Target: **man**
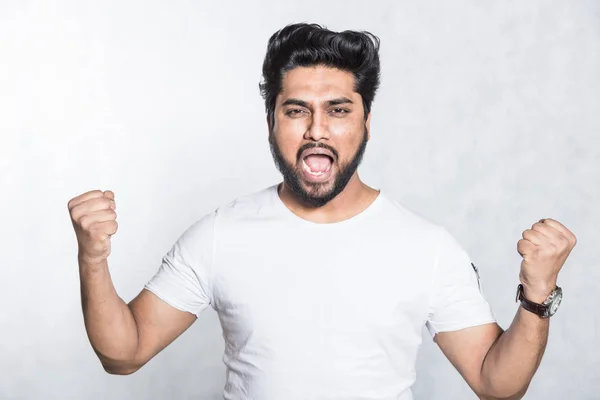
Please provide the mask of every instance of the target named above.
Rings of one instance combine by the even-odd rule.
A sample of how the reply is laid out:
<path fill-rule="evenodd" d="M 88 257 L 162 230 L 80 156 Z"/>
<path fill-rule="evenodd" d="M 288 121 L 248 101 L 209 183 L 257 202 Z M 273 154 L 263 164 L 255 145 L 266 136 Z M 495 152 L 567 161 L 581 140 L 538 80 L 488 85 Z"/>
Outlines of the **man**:
<path fill-rule="evenodd" d="M 549 316 L 555 313 L 563 293 L 556 285 L 558 273 L 576 242 L 575 235 L 554 219 L 539 220 L 524 232 L 516 247 L 522 256 L 519 296 L 522 302 L 508 331 L 499 328 L 479 286 L 477 270 L 456 240 L 443 228 L 362 182 L 356 173 L 370 136 L 370 107 L 379 83 L 379 39 L 366 32 L 332 32 L 317 25 L 298 24 L 285 27 L 270 38 L 263 68 L 262 94 L 265 100 L 271 150 L 284 182 L 240 198 L 211 212 L 185 231 L 165 256 L 158 272 L 135 299 L 127 305 L 116 293 L 107 268 L 111 237 L 117 230 L 114 195 L 111 191 L 92 191 L 73 198 L 68 205 L 78 241 L 83 310 L 89 339 L 107 373 L 131 375 L 185 331 L 209 305 L 217 311 L 224 333 L 227 374 L 224 399 L 412 399 L 411 386 L 415 379 L 415 362 L 423 325 L 427 327 L 441 349 L 477 395 L 484 399 L 517 399 L 523 397 L 543 355 L 549 327 Z"/>

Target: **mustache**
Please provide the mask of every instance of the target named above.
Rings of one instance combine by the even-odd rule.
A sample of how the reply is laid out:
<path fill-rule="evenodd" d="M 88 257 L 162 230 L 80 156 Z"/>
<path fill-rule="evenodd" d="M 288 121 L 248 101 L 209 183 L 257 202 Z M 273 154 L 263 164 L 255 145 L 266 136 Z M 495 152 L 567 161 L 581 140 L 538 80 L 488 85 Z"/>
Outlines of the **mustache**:
<path fill-rule="evenodd" d="M 334 155 L 336 160 L 340 159 L 338 158 L 338 152 L 331 146 L 324 143 L 307 143 L 299 148 L 297 154 L 297 160 L 300 160 L 301 155 L 305 150 L 315 148 L 323 148 L 329 150 Z"/>

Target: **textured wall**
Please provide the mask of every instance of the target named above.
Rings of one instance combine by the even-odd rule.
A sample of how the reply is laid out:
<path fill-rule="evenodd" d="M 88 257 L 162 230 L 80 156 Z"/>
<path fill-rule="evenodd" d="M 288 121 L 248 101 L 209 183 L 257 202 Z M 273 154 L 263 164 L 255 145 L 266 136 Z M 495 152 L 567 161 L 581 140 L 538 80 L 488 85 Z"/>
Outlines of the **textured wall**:
<path fill-rule="evenodd" d="M 593 1 L 380 1 L 305 1 L 171 2 L 130 0 L 125 2 L 0 1 L 0 207 L 2 262 L 0 269 L 0 399 L 218 399 L 224 382 L 220 328 L 212 310 L 138 373 L 123 377 L 105 374 L 87 341 L 80 309 L 75 240 L 65 203 L 80 192 L 98 188 L 115 190 L 120 226 L 109 261 L 117 291 L 129 301 L 154 273 L 163 255 L 186 227 L 218 205 L 276 182 L 280 178 L 269 154 L 263 108 L 257 87 L 268 36 L 289 22 L 320 22 L 335 30 L 367 29 L 382 37 L 382 87 L 374 104 L 371 139 L 361 171 L 361 177 L 447 227 L 469 252 L 481 271 L 485 291 L 502 326 L 507 328 L 516 309 L 514 298 L 520 259 L 515 247 L 522 231 L 542 217 L 557 218 L 577 234 L 579 242 L 558 280 L 566 295 L 559 313 L 552 320 L 548 349 L 526 399 L 600 399 L 600 353 L 595 346 L 600 325 L 599 219 L 600 177 L 600 4 Z M 426 334 L 414 390 L 416 399 L 463 399 L 476 398 Z"/>

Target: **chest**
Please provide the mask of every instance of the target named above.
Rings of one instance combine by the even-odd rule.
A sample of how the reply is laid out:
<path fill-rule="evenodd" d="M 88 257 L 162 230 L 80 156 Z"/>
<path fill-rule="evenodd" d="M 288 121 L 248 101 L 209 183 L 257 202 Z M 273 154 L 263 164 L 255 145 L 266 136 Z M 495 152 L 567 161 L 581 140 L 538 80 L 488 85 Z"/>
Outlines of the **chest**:
<path fill-rule="evenodd" d="M 220 318 L 226 338 L 233 342 L 249 337 L 261 338 L 273 345 L 284 341 L 287 348 L 293 347 L 294 338 L 303 343 L 309 340 L 325 349 L 341 338 L 370 337 L 409 331 L 419 336 L 427 314 L 432 258 L 428 249 L 410 242 L 409 238 L 391 235 L 378 235 L 371 232 L 364 232 L 348 237 L 332 237 L 328 235 L 305 237 L 300 233 L 281 237 L 275 234 L 265 237 L 263 241 L 229 240 L 227 248 L 218 249 L 213 280 L 214 306 Z"/>

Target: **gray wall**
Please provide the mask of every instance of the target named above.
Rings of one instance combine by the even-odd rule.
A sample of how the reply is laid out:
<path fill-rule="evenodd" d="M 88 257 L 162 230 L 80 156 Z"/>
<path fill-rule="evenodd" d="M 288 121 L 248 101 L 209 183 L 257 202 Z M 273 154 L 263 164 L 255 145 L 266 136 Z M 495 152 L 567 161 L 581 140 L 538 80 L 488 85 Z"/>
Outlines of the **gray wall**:
<path fill-rule="evenodd" d="M 514 298 L 520 260 L 515 246 L 522 232 L 543 216 L 560 220 L 578 236 L 579 242 L 558 279 L 566 294 L 562 308 L 552 320 L 548 349 L 526 399 L 600 399 L 600 352 L 596 347 L 600 320 L 599 216 L 600 174 L 600 4 L 592 1 L 384 1 L 312 1 L 165 2 L 129 1 L 0 1 L 0 206 L 2 264 L 0 268 L 0 399 L 218 399 L 224 382 L 223 345 L 216 316 L 211 309 L 173 344 L 135 375 L 122 377 L 105 374 L 87 341 L 81 316 L 75 240 L 65 204 L 71 197 L 91 189 L 112 189 L 116 194 L 120 226 L 109 262 L 118 293 L 128 302 L 155 272 L 162 257 L 183 230 L 214 207 L 280 180 L 269 153 L 263 106 L 257 87 L 267 39 L 274 31 L 291 22 L 314 21 L 335 29 L 367 29 L 382 37 L 382 86 L 373 108 L 372 137 L 361 172 L 364 179 L 447 227 L 467 249 L 481 270 L 485 291 L 503 328 L 508 327 L 516 309 Z M 473 394 L 426 334 L 418 364 L 417 399 L 470 399 Z"/>

